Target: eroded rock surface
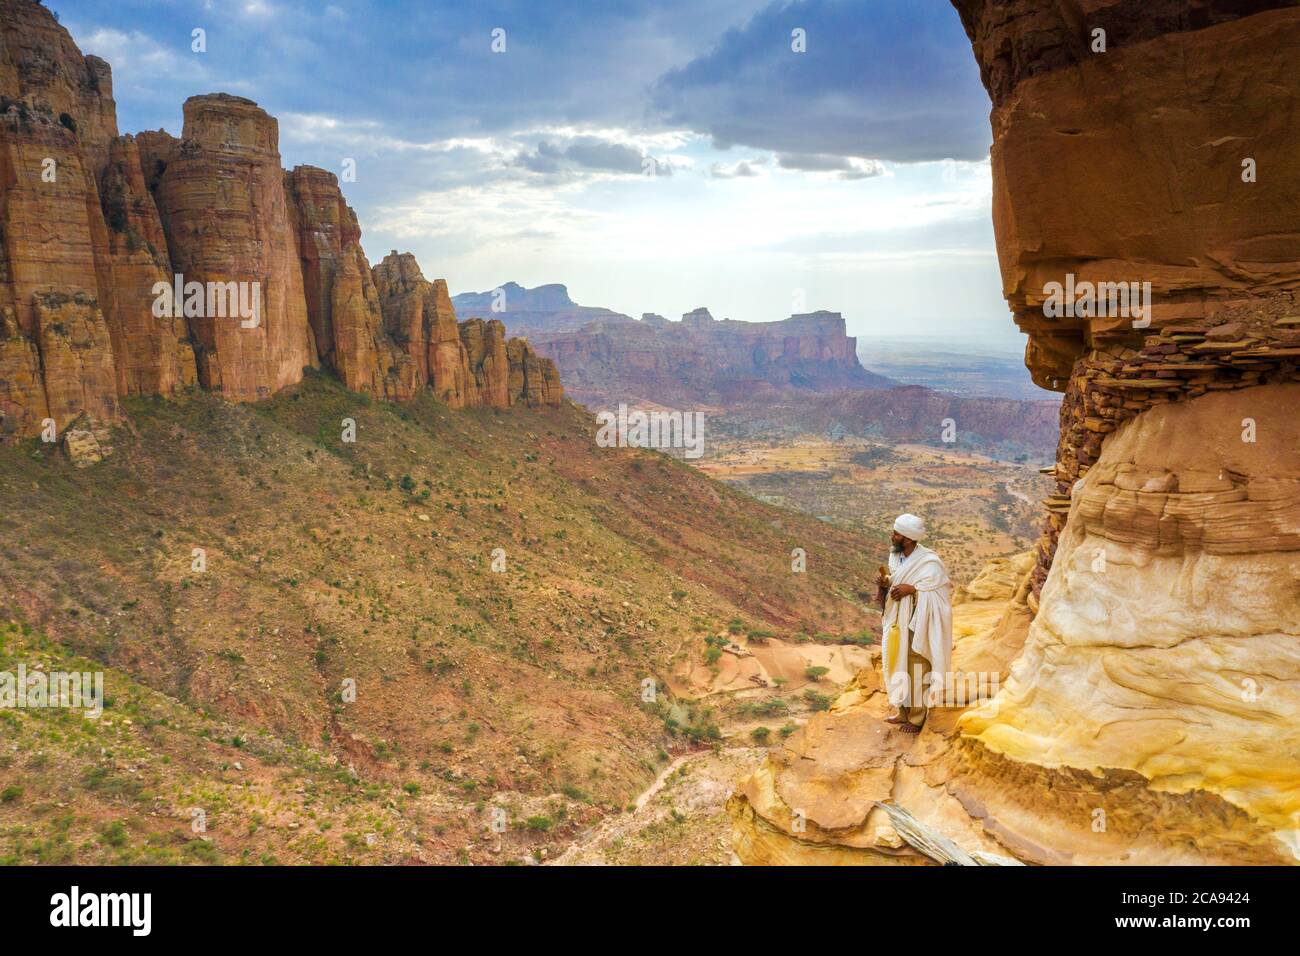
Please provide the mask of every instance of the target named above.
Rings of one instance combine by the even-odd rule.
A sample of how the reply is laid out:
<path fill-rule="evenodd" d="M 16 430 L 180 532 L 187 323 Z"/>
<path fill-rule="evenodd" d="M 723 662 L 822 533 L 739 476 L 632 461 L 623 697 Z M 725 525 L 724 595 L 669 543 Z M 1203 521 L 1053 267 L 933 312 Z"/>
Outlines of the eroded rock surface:
<path fill-rule="evenodd" d="M 96 180 L 108 157 L 109 143 L 117 134 L 110 72 L 102 59 L 82 56 L 69 36 L 43 7 L 28 0 L 5 0 L 0 5 L 0 234 L 3 238 L 0 279 L 0 434 L 36 434 L 47 416 L 61 426 L 84 413 L 109 422 L 120 418 L 109 328 L 100 300 L 100 272 L 107 268 L 106 232 Z"/>
<path fill-rule="evenodd" d="M 1300 9 L 1290 3 L 1229 4 L 1079 0 L 955 0 L 992 99 L 994 216 L 1005 293 L 1018 325 L 1029 335 L 1025 361 L 1039 384 L 1064 391 L 1053 497 L 1032 570 L 994 626 L 987 597 L 983 623 L 969 627 L 972 602 L 957 607 L 956 669 L 1000 674 L 998 692 L 977 706 L 941 710 L 918 738 L 906 738 L 878 722 L 887 709 L 874 668 L 742 787 L 732 801 L 737 853 L 749 862 L 911 862 L 915 852 L 892 837 L 873 801 L 893 800 L 970 851 L 990 849 L 1035 863 L 1293 863 L 1300 858 L 1300 606 L 1300 386 L 1297 382 L 1300 240 L 1295 224 L 1300 132 L 1288 118 L 1300 86 L 1290 53 L 1300 42 Z M 1152 308 L 1145 314 L 1045 309 L 1050 283 L 1150 282 Z M 1106 30 L 1106 52 L 1093 51 L 1096 28 Z M 967 597 L 987 596 L 989 580 L 976 581 Z"/>
<path fill-rule="evenodd" d="M 238 402 L 260 399 L 301 380 L 305 368 L 325 367 L 354 390 L 390 400 L 406 401 L 428 387 L 452 407 L 559 404 L 563 395 L 555 367 L 524 343 L 507 344 L 498 323 L 461 331 L 442 279 L 427 284 L 410 255 L 407 271 L 418 277 L 414 319 L 403 288 L 386 312 L 385 292 L 361 250 L 359 227 L 331 172 L 304 166 L 287 173 L 280 168 L 277 121 L 251 100 L 218 92 L 189 98 L 181 138 L 160 131 L 118 136 L 109 64 L 82 53 L 48 9 L 32 0 L 0 0 L 0 439 L 39 434 L 48 418 L 61 430 L 83 415 L 96 424 L 122 420 L 121 397 L 174 393 L 197 384 Z M 204 291 L 200 308 L 160 308 L 159 291 L 180 275 L 182 283 L 199 283 Z M 256 303 L 256 317 L 236 313 L 242 302 Z M 464 339 L 478 350 L 471 361 Z"/>
<path fill-rule="evenodd" d="M 438 397 L 453 407 L 528 405 L 533 407 L 559 404 L 563 394 L 555 363 L 537 355 L 525 338 L 506 339 L 503 323 L 496 320 L 485 322 L 475 317 L 459 324 L 444 280 L 427 281 L 413 255 L 393 251 L 372 269 L 388 333 L 414 362 L 418 382 L 428 383 Z"/>
<path fill-rule="evenodd" d="M 350 389 L 397 401 L 412 399 L 423 382 L 413 357 L 400 350 L 385 330 L 380 295 L 360 243 L 361 231 L 354 211 L 345 203 L 334 174 L 316 167 L 298 166 L 284 178 L 302 266 L 307 313 L 318 356 Z"/>
<path fill-rule="evenodd" d="M 1131 412 L 1208 388 L 1233 388 L 1295 378 L 1295 323 L 1279 326 L 1270 342 L 1238 342 L 1255 353 L 1235 360 L 1232 348 L 1164 351 L 1183 332 L 1203 333 L 1237 320 L 1255 328 L 1296 315 L 1293 293 L 1300 285 L 1300 236 L 1293 212 L 1300 200 L 1300 128 L 1287 117 L 1300 89 L 1291 51 L 1300 46 L 1300 9 L 1286 0 L 1231 4 L 1178 0 L 1011 0 L 953 0 L 969 36 L 991 99 L 994 222 L 1004 291 L 1018 326 L 1027 333 L 1026 363 L 1037 384 L 1065 392 L 1057 476 L 1062 496 L 1096 459 L 1102 436 L 1114 428 L 1114 411 Z M 1107 301 L 1107 315 L 1045 315 L 1049 283 L 1150 283 L 1150 314 L 1115 314 Z M 1047 575 L 1061 522 L 1051 519 L 1045 528 L 1033 590 L 1037 596 Z M 1110 365 L 1136 358 L 1148 368 L 1130 370 L 1116 386 Z M 1091 391 L 1113 410 L 1099 417 L 1088 409 Z M 1095 30 L 1105 31 L 1105 51 L 1096 52 Z"/>
<path fill-rule="evenodd" d="M 1007 857 L 1031 864 L 1103 864 L 1286 863 L 1292 856 L 1268 825 L 1226 798 L 1197 787 L 1167 790 L 1151 786 L 1139 772 L 1108 767 L 1094 771 L 1052 762 L 1013 758 L 966 736 L 974 714 L 996 715 L 1035 636 L 1027 603 L 1029 560 L 1019 560 L 1025 574 L 1013 585 L 1003 566 L 979 580 L 979 599 L 972 593 L 954 611 L 954 671 L 960 675 L 965 698 L 952 697 L 958 705 L 933 710 L 921 735 L 905 735 L 883 720 L 892 710 L 880 682 L 878 648 L 871 666 L 863 669 L 826 713 L 815 715 L 738 788 L 728 805 L 733 821 L 732 847 L 745 864 L 934 865 L 934 861 L 902 840 L 877 802 L 896 803 L 970 853 Z M 1074 693 L 1087 695 L 1087 682 Z"/>
<path fill-rule="evenodd" d="M 837 312 L 802 313 L 777 322 L 745 322 L 716 319 L 703 307 L 683 316 L 679 323 L 648 313 L 638 320 L 616 315 L 595 319 L 578 328 L 556 331 L 544 329 L 529 333 L 539 352 L 554 359 L 569 389 L 583 401 L 640 400 L 680 406 L 693 402 L 735 402 L 760 392 L 795 389 L 802 395 L 815 391 L 893 385 L 889 379 L 863 369 L 856 355 L 856 338 L 847 335 L 844 318 Z"/>
<path fill-rule="evenodd" d="M 1116 767 L 1141 774 L 1153 789 L 1177 793 L 1206 791 L 1245 811 L 1294 850 L 1300 849 L 1300 683 L 1300 491 L 1300 383 L 1213 394 L 1152 409 L 1123 427 L 1108 440 L 1098 463 L 1076 489 L 1069 516 L 1027 645 L 995 707 L 966 715 L 959 727 L 990 750 L 1041 766 L 1067 765 L 1095 772 Z M 1242 441 L 1243 422 L 1251 420 L 1258 440 Z"/>

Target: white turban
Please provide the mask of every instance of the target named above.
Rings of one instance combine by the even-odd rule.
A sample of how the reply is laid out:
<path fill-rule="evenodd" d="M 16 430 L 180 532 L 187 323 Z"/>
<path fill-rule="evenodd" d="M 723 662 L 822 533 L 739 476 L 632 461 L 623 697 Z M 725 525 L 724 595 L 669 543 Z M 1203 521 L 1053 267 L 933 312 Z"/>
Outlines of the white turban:
<path fill-rule="evenodd" d="M 910 513 L 906 513 L 899 516 L 894 523 L 893 528 L 896 532 L 914 541 L 919 541 L 925 534 L 925 526 L 922 519 Z"/>

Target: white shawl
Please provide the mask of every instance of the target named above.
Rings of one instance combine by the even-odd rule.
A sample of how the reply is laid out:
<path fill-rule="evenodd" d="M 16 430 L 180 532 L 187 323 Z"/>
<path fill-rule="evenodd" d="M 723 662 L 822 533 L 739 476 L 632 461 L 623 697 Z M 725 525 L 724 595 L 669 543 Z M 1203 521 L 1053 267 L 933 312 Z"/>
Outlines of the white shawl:
<path fill-rule="evenodd" d="M 882 618 L 882 663 L 887 688 L 892 675 L 906 673 L 907 657 L 901 642 L 910 630 L 912 650 L 928 659 L 931 665 L 931 686 L 940 690 L 950 671 L 952 642 L 952 585 L 942 561 L 936 552 L 917 543 L 905 562 L 901 554 L 891 551 L 889 555 L 890 586 L 909 584 L 917 590 L 916 596 L 906 596 L 897 601 L 887 597 Z M 900 627 L 899 659 L 894 661 L 889 639 L 890 629 L 897 623 Z"/>

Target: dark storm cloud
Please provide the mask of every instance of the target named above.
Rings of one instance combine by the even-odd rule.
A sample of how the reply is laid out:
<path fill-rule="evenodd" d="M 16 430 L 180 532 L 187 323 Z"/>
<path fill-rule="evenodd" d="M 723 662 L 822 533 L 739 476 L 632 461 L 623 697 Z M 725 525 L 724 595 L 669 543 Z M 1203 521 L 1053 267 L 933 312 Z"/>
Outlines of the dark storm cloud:
<path fill-rule="evenodd" d="M 638 149 L 630 145 L 602 140 L 592 137 L 579 137 L 566 144 L 559 144 L 552 140 L 541 140 L 533 151 L 520 153 L 516 163 L 533 172 L 551 175 L 578 168 L 596 171 L 632 174 L 643 174 L 648 159 L 653 162 L 656 175 L 672 175 L 672 167 L 669 162 L 645 155 Z"/>
<path fill-rule="evenodd" d="M 516 0 L 194 0 L 58 0 L 59 11 L 79 42 L 100 34 L 105 51 L 116 55 L 115 73 L 129 95 L 119 106 L 124 130 L 175 126 L 185 96 L 233 87 L 275 113 L 322 113 L 352 121 L 375 120 L 407 140 L 514 132 L 520 128 L 563 125 L 641 126 L 646 115 L 646 91 L 665 71 L 700 54 L 726 29 L 746 21 L 764 0 L 601 0 L 597 2 L 523 2 Z M 206 53 L 191 51 L 191 30 L 198 26 L 207 31 Z M 494 30 L 503 30 L 504 51 L 492 52 Z M 160 89 L 160 75 L 176 81 Z"/>
<path fill-rule="evenodd" d="M 989 143 L 988 105 L 966 37 L 951 5 L 945 0 L 873 0 L 869 3 L 840 0 L 804 0 L 772 3 L 743 26 L 726 31 L 710 52 L 664 75 L 651 90 L 653 106 L 666 123 L 709 133 L 717 146 L 742 145 L 788 153 L 858 156 L 903 162 L 984 157 Z M 806 53 L 792 52 L 792 30 L 805 31 Z"/>
<path fill-rule="evenodd" d="M 508 133 L 545 126 L 615 126 L 634 131 L 684 127 L 710 134 L 718 145 L 742 144 L 787 153 L 824 153 L 902 161 L 983 157 L 989 141 L 987 101 L 960 21 L 947 0 L 811 0 L 766 3 L 762 0 L 605 0 L 587 3 L 526 3 L 509 0 L 397 2 L 374 0 L 176 0 L 163 6 L 153 0 L 61 0 L 59 7 L 75 36 L 115 58 L 122 129 L 174 128 L 184 96 L 228 88 L 253 97 L 274 113 L 314 113 L 379 123 L 389 135 L 411 140 Z M 207 53 L 192 53 L 189 34 L 196 26 L 207 30 Z M 806 30 L 807 52 L 791 53 L 791 30 Z M 505 30 L 505 53 L 493 53 L 490 40 L 495 29 Z"/>

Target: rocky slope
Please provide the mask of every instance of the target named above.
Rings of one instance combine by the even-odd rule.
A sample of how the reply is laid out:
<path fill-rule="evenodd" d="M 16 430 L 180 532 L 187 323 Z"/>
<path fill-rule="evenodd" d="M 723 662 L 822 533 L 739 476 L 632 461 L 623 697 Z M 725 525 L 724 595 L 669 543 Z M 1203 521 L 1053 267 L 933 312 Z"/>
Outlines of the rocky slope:
<path fill-rule="evenodd" d="M 1294 759 L 1300 682 L 1296 596 L 1300 582 L 1300 386 L 1296 382 L 1300 236 L 1294 228 L 1299 132 L 1286 116 L 1300 89 L 1289 55 L 1300 40 L 1300 9 L 1288 2 L 1243 4 L 956 0 L 992 100 L 994 211 L 1004 288 L 1016 321 L 1030 336 L 1025 359 L 1039 384 L 1064 390 L 1056 467 L 1057 493 L 1022 597 L 993 630 L 958 642 L 958 667 L 1006 674 L 999 693 L 979 708 L 946 710 L 916 741 L 904 741 L 877 721 L 885 706 L 869 671 L 826 719 L 766 765 L 732 800 L 741 856 L 756 861 L 816 859 L 874 862 L 926 862 L 897 840 L 873 800 L 893 800 L 964 845 L 1038 862 L 1293 862 L 1300 857 L 1300 767 Z M 1051 283 L 1151 282 L 1151 315 L 1065 314 L 1044 307 Z M 1094 28 L 1106 30 L 1107 51 L 1093 53 Z M 794 809 L 805 810 L 806 830 L 792 825 Z"/>
<path fill-rule="evenodd" d="M 47 9 L 32 0 L 0 0 L 0 426 L 0 437 L 37 434 L 50 418 L 61 432 L 81 416 L 103 425 L 120 421 L 122 397 L 171 394 L 196 383 L 235 402 L 262 399 L 301 379 L 304 368 L 327 368 L 352 389 L 403 402 L 428 387 L 452 406 L 558 403 L 561 393 L 556 368 L 521 342 L 498 344 L 499 331 L 458 325 L 444 285 L 436 296 L 421 275 L 397 295 L 384 295 L 390 269 L 371 270 L 361 249 L 358 223 L 331 173 L 310 167 L 281 170 L 276 121 L 250 100 L 221 93 L 191 97 L 184 106 L 184 127 L 179 140 L 161 131 L 119 137 L 109 64 L 83 55 Z M 207 291 L 200 308 L 159 309 L 155 283 L 171 283 L 177 273 Z M 240 283 L 259 313 L 252 322 L 216 309 L 212 284 Z M 471 357 L 461 334 L 486 351 Z"/>
<path fill-rule="evenodd" d="M 862 539 L 807 517 L 766 506 L 654 451 L 596 447 L 589 415 L 576 406 L 452 411 L 428 390 L 402 405 L 371 400 L 322 373 L 313 373 L 262 403 L 230 403 L 203 389 L 171 399 L 131 397 L 113 456 L 90 469 L 75 469 L 51 446 L 32 441 L 0 446 L 0 670 L 64 667 L 77 654 L 84 669 L 104 670 L 108 707 L 98 723 L 70 710 L 0 709 L 0 791 L 16 785 L 22 794 L 0 802 L 0 861 L 510 862 L 561 849 L 603 816 L 618 814 L 673 758 L 718 726 L 707 707 L 679 705 L 670 690 L 676 661 L 703 658 L 720 633 L 855 634 L 871 625 L 853 591 L 872 571 Z M 207 810 L 203 840 L 190 829 L 192 808 Z M 807 572 L 792 573 L 793 549 L 807 551 Z M 505 833 L 490 828 L 498 806 L 508 814 Z M 343 440 L 344 419 L 355 421 L 354 442 Z M 658 682 L 654 701 L 643 699 L 646 679 Z M 100 837 L 113 825 L 126 828 L 121 840 Z"/>

